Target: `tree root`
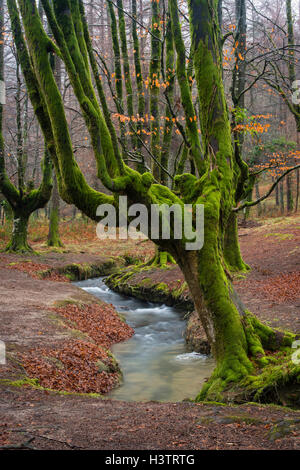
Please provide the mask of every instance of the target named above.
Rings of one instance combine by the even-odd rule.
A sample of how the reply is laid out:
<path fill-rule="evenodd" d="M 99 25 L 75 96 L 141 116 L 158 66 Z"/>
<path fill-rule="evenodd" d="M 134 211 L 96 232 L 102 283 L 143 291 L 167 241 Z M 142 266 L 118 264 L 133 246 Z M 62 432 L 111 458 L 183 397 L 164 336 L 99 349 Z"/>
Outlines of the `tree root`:
<path fill-rule="evenodd" d="M 270 403 L 284 406 L 288 406 L 300 409 L 300 365 L 293 362 L 291 358 L 294 351 L 290 348 L 283 348 L 275 353 L 267 351 L 264 356 L 267 361 L 262 363 L 258 361 L 253 365 L 253 370 L 246 374 L 241 364 L 240 374 L 235 370 L 225 368 L 225 364 L 222 364 L 217 367 L 209 380 L 204 386 L 199 394 L 196 398 L 196 401 L 216 401 L 226 403 L 237 403 L 254 402 L 268 404 Z M 236 374 L 235 380 L 233 380 L 234 374 Z"/>
<path fill-rule="evenodd" d="M 149 261 L 145 264 L 142 266 L 148 267 L 152 267 L 164 269 L 165 268 L 170 264 L 176 264 L 176 262 L 170 253 L 169 253 L 165 251 L 161 251 L 158 249 L 154 257 Z"/>
<path fill-rule="evenodd" d="M 26 254 L 28 253 L 33 254 L 35 253 L 33 249 L 31 248 L 29 244 L 24 245 L 20 246 L 16 246 L 10 243 L 9 243 L 5 249 L 2 251 L 6 253 Z"/>

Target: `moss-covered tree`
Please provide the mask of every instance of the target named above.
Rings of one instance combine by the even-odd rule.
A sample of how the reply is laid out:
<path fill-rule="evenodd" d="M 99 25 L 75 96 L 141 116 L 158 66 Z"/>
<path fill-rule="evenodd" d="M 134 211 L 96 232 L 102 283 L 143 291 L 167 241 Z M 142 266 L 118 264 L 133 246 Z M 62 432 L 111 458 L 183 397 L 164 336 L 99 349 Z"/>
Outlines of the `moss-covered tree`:
<path fill-rule="evenodd" d="M 247 399 L 271 401 L 280 401 L 278 390 L 284 387 L 299 384 L 300 366 L 292 363 L 288 355 L 274 367 L 265 350 L 280 351 L 291 346 L 294 336 L 290 334 L 276 331 L 263 324 L 245 308 L 235 292 L 227 273 L 224 251 L 224 235 L 235 204 L 235 193 L 240 169 L 234 163 L 230 124 L 222 79 L 217 0 L 189 0 L 188 4 L 195 74 L 200 108 L 200 120 L 202 143 L 200 148 L 198 127 L 193 124 L 190 118 L 196 123 L 192 110 L 187 76 L 182 69 L 182 62 L 177 60 L 177 75 L 181 91 L 181 98 L 186 120 L 191 122 L 187 130 L 186 141 L 197 175 L 187 174 L 176 175 L 173 190 L 155 182 L 152 174 L 147 172 L 142 174 L 128 167 L 114 148 L 112 134 L 104 119 L 103 112 L 95 94 L 87 62 L 92 62 L 85 25 L 83 1 L 79 0 L 53 0 L 53 10 L 47 0 L 41 0 L 55 39 L 55 45 L 44 32 L 34 0 L 18 0 L 26 36 L 26 48 L 30 53 L 31 61 L 23 60 L 23 68 L 30 67 L 31 80 L 28 85 L 34 87 L 43 105 L 39 118 L 50 150 L 54 144 L 56 153 L 52 153 L 62 195 L 91 217 L 95 219 L 97 206 L 103 203 L 117 204 L 118 196 L 126 194 L 130 202 L 143 203 L 149 210 L 152 204 L 177 204 L 183 209 L 183 204 L 191 204 L 195 211 L 198 204 L 204 204 L 205 234 L 204 247 L 200 250 L 186 250 L 186 238 L 178 239 L 174 236 L 175 226 L 171 221 L 171 240 L 153 240 L 161 249 L 170 252 L 181 268 L 192 295 L 195 305 L 213 352 L 216 362 L 216 369 L 197 397 L 198 400 L 209 399 L 226 401 Z M 107 196 L 89 187 L 75 162 L 63 105 L 48 59 L 48 50 L 52 50 L 62 58 L 89 131 L 98 168 L 98 175 L 107 189 L 113 192 L 115 196 Z M 176 0 L 170 0 L 172 24 L 175 46 L 178 56 L 183 53 L 183 47 Z M 19 44 L 22 33 L 19 23 L 15 0 L 8 0 L 15 39 Z M 77 34 L 82 29 L 86 34 Z"/>
<path fill-rule="evenodd" d="M 20 104 L 21 82 L 19 61 L 17 60 L 16 68 L 17 80 L 16 105 L 17 127 L 17 172 L 18 182 L 15 186 L 7 175 L 5 167 L 5 150 L 3 133 L 3 109 L 4 105 L 0 103 L 0 189 L 12 209 L 13 217 L 13 227 L 10 241 L 5 251 L 16 252 L 25 252 L 32 251 L 27 241 L 28 223 L 31 214 L 38 209 L 44 207 L 49 200 L 51 194 L 52 184 L 52 178 L 51 176 L 52 166 L 49 154 L 46 152 L 43 160 L 42 181 L 39 187 L 36 190 L 32 181 L 26 181 L 25 174 L 27 158 L 25 141 L 26 137 L 24 128 L 22 124 L 21 108 Z M 3 1 L 0 4 L 0 81 L 4 81 L 4 18 Z"/>
<path fill-rule="evenodd" d="M 50 201 L 49 225 L 49 229 L 47 239 L 47 246 L 58 248 L 63 246 L 60 236 L 59 230 L 60 212 L 60 199 L 57 180 L 54 170 L 53 173 L 53 186 L 52 193 Z M 52 53 L 50 57 L 50 60 L 59 91 L 61 91 L 61 63 L 59 58 Z M 41 3 L 39 1 L 39 13 L 42 20 L 43 17 L 43 11 Z M 48 31 L 48 33 L 51 37 L 51 31 Z"/>

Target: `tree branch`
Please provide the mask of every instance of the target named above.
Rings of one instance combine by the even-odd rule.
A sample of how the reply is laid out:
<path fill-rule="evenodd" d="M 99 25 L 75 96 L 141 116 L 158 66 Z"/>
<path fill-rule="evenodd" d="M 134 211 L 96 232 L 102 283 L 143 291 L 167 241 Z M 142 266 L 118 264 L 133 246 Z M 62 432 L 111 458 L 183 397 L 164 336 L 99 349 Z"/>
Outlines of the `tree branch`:
<path fill-rule="evenodd" d="M 232 209 L 232 212 L 238 212 L 242 210 L 247 207 L 251 207 L 256 205 L 263 201 L 264 200 L 272 193 L 275 188 L 284 177 L 291 172 L 299 168 L 300 168 L 300 164 L 297 165 L 287 170 L 274 182 L 270 188 L 265 194 L 265 195 L 254 201 L 250 202 L 246 201 L 246 202 L 237 207 Z"/>

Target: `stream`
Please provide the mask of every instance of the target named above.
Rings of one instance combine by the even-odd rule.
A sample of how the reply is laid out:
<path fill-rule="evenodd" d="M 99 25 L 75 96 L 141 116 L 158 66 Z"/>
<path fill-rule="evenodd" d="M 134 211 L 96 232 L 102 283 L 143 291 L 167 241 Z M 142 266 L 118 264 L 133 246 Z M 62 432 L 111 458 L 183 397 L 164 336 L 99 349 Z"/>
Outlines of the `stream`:
<path fill-rule="evenodd" d="M 135 330 L 135 334 L 129 339 L 112 347 L 112 351 L 120 365 L 123 375 L 123 382 L 121 386 L 110 393 L 109 398 L 128 401 L 180 401 L 187 398 L 195 398 L 206 378 L 209 377 L 214 367 L 214 362 L 212 358 L 195 352 L 187 352 L 183 336 L 185 329 L 184 313 L 182 309 L 140 300 L 122 295 L 114 292 L 105 285 L 102 277 L 74 283 L 79 287 L 107 303 L 111 304 L 125 317 L 128 324 Z"/>

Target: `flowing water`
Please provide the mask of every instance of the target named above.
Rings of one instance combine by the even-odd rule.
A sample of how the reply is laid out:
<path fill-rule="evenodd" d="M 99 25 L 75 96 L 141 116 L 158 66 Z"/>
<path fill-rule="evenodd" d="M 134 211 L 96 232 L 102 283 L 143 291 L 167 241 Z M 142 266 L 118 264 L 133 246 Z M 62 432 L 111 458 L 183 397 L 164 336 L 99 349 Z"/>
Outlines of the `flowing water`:
<path fill-rule="evenodd" d="M 124 315 L 128 324 L 134 329 L 135 333 L 131 339 L 113 346 L 112 351 L 119 363 L 123 374 L 123 382 L 121 386 L 110 393 L 110 398 L 129 401 L 146 401 L 150 400 L 165 401 L 180 401 L 186 398 L 194 398 L 200 390 L 205 378 L 209 377 L 214 366 L 213 358 L 186 350 L 184 339 L 185 322 L 183 318 L 183 311 L 177 308 L 139 300 L 116 293 L 107 287 L 101 278 L 84 281 L 77 282 L 76 285 L 106 302 L 114 305 L 117 311 Z"/>

